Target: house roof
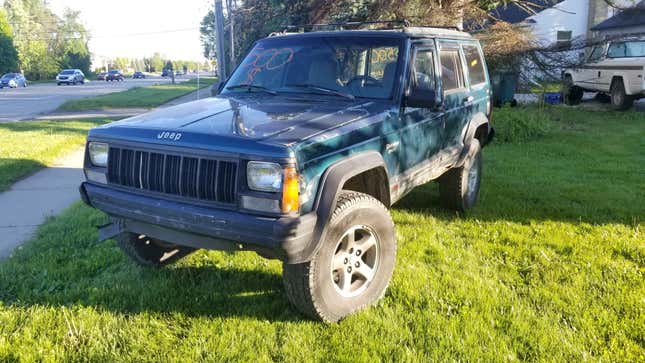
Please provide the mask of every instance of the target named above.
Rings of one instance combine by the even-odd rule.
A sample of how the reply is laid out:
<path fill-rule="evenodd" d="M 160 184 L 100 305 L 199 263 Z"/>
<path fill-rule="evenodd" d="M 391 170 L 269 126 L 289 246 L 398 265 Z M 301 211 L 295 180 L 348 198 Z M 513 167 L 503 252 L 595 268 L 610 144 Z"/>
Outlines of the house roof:
<path fill-rule="evenodd" d="M 645 25 L 645 0 L 632 7 L 624 10 L 618 14 L 592 27 L 591 30 L 596 31 L 606 30 L 616 28 L 622 28 L 643 25 Z"/>
<path fill-rule="evenodd" d="M 520 23 L 529 17 L 534 15 L 563 1 L 564 0 L 528 0 L 524 2 L 526 6 L 520 6 L 513 2 L 498 6 L 490 12 L 490 15 L 495 18 L 512 24 Z"/>

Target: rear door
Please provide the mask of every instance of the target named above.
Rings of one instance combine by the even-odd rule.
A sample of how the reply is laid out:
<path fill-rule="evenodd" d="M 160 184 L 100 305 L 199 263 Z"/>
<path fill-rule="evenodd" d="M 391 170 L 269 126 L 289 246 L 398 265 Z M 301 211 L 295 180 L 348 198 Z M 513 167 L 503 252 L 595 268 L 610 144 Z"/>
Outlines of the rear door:
<path fill-rule="evenodd" d="M 459 43 L 450 41 L 441 41 L 439 50 L 440 68 L 440 74 L 444 103 L 445 112 L 444 149 L 457 148 L 461 143 L 461 131 L 470 118 L 468 114 L 474 99 L 468 92 L 468 86 L 465 74 L 461 50 Z M 452 150 L 445 150 L 449 152 Z"/>

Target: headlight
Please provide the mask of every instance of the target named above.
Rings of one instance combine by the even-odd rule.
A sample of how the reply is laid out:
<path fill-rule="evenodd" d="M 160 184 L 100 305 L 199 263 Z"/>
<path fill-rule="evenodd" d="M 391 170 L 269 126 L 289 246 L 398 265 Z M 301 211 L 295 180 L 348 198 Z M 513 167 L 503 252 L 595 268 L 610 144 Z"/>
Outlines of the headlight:
<path fill-rule="evenodd" d="M 252 161 L 247 164 L 247 182 L 250 189 L 258 191 L 279 192 L 282 187 L 282 169 L 280 165 L 275 163 L 259 162 Z"/>
<path fill-rule="evenodd" d="M 107 167 L 108 157 L 108 152 L 109 148 L 108 144 L 99 142 L 90 142 L 88 147 L 89 149 L 89 155 L 91 163 L 95 166 L 102 167 Z"/>

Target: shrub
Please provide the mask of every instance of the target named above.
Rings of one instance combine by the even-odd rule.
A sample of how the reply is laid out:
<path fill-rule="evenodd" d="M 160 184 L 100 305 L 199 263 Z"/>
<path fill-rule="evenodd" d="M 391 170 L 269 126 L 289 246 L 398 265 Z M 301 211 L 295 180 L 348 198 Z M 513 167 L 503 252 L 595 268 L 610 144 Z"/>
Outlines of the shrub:
<path fill-rule="evenodd" d="M 544 136 L 553 131 L 555 124 L 551 114 L 548 109 L 533 107 L 518 107 L 512 108 L 508 107 L 504 107 L 494 111 L 492 123 L 496 130 L 496 141 L 504 143 L 521 142 L 530 141 Z"/>

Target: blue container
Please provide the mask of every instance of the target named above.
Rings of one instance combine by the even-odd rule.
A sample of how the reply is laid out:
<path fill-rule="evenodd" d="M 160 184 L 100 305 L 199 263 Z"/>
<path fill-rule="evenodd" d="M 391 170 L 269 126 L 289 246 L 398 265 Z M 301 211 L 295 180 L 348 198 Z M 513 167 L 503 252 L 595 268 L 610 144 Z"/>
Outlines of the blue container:
<path fill-rule="evenodd" d="M 547 93 L 544 93 L 544 101 L 549 104 L 556 105 L 554 104 L 559 104 L 562 102 L 561 93 L 558 93 L 551 92 Z"/>

